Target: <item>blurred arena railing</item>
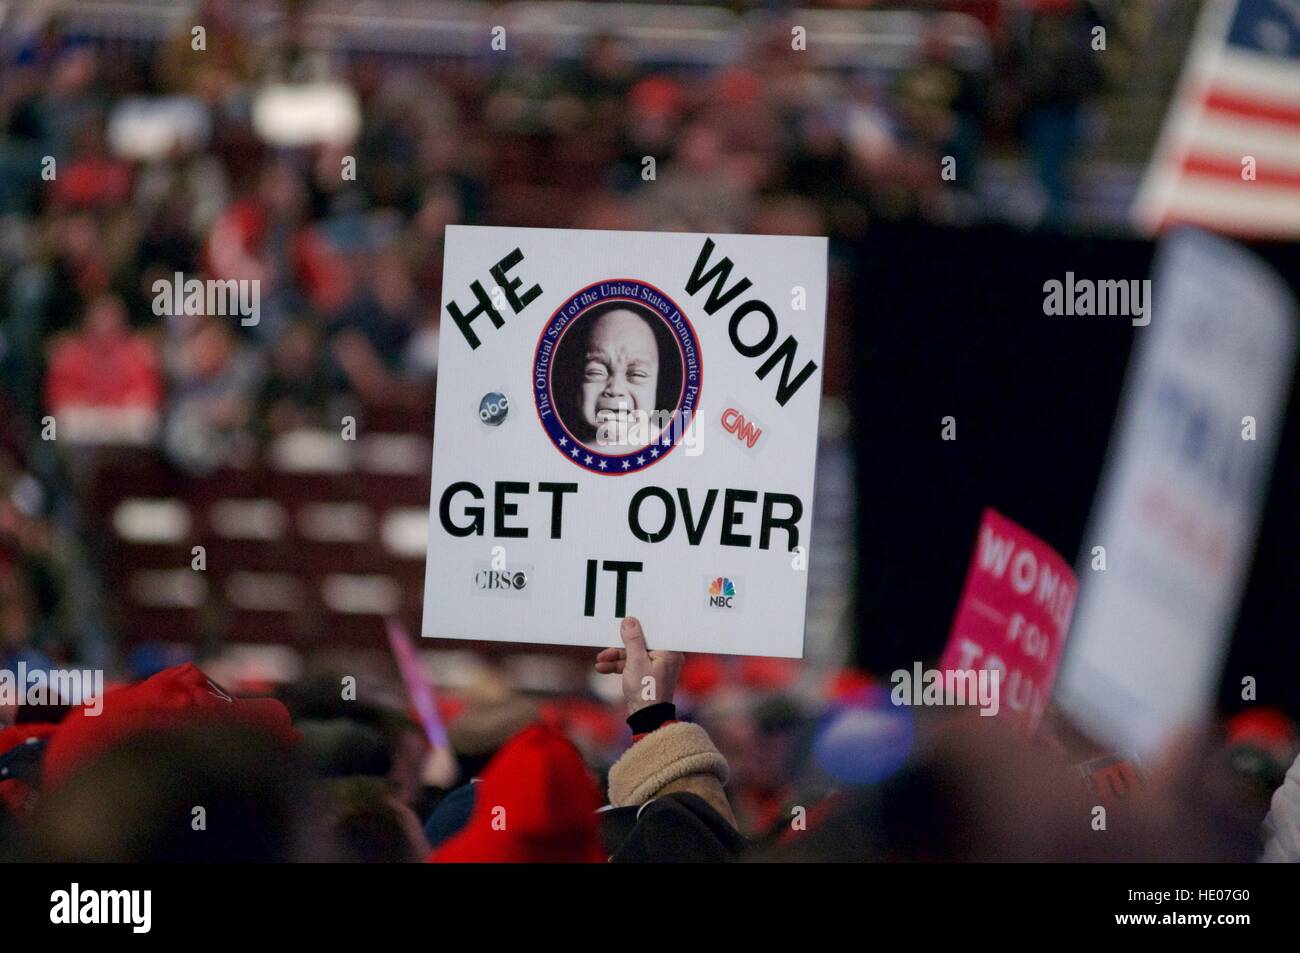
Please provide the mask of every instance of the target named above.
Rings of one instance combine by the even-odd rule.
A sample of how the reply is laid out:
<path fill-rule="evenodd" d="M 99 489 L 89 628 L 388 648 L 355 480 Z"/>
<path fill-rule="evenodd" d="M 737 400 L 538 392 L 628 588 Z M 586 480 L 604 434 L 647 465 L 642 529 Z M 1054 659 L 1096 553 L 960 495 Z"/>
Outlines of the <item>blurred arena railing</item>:
<path fill-rule="evenodd" d="M 744 56 L 757 27 L 770 25 L 775 15 L 762 10 L 739 15 L 723 7 L 661 4 L 556 2 L 493 4 L 477 2 L 346 2 L 342 0 L 323 0 L 305 5 L 301 24 L 317 47 L 339 51 L 475 58 L 490 51 L 491 29 L 500 24 L 517 40 L 504 51 L 515 56 L 525 47 L 535 53 L 540 46 L 548 58 L 577 59 L 593 37 L 618 38 L 641 63 L 713 66 L 734 62 Z M 928 37 L 943 37 L 957 61 L 965 69 L 987 68 L 990 60 L 989 38 L 983 23 L 961 13 L 934 14 L 917 10 L 839 10 L 795 9 L 780 15 L 806 31 L 808 52 L 818 67 L 839 70 L 899 70 L 912 63 Z M 69 35 L 86 39 L 147 45 L 160 42 L 193 19 L 201 4 L 157 0 L 75 0 L 10 11 L 8 18 L 30 28 L 48 16 L 58 16 Z M 281 26 L 288 18 L 281 3 L 249 2 L 238 5 L 240 18 L 254 36 Z"/>

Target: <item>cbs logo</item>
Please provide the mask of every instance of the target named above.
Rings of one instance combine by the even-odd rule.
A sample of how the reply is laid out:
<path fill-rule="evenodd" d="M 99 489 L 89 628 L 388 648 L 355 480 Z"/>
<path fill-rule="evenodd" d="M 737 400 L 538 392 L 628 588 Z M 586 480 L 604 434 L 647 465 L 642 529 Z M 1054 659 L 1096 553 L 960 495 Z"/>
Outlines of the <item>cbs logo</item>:
<path fill-rule="evenodd" d="M 494 570 L 482 570 L 475 573 L 474 581 L 476 588 L 485 591 L 498 591 L 523 590 L 527 584 L 527 574 L 522 571 Z"/>

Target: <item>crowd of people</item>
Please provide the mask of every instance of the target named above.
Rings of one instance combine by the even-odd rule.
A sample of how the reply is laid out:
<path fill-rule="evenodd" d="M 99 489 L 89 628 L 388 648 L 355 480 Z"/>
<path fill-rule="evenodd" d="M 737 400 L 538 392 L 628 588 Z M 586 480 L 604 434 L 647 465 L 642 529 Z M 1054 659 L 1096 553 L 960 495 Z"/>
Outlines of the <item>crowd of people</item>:
<path fill-rule="evenodd" d="M 733 738 L 717 705 L 699 708 L 700 721 L 686 719 L 682 654 L 652 650 L 636 618 L 619 623 L 621 646 L 597 654 L 595 672 L 620 679 L 627 723 L 616 759 L 599 767 L 532 699 L 502 688 L 484 689 L 448 720 L 445 746 L 435 748 L 414 716 L 347 691 L 346 679 L 289 685 L 281 698 L 234 696 L 191 663 L 172 666 L 141 682 L 109 688 L 97 701 L 52 715 L 49 707 L 20 708 L 0 734 L 0 839 L 6 859 L 81 861 L 605 862 L 1119 860 L 1300 862 L 1300 761 L 1280 778 L 1297 745 L 1286 721 L 1264 711 L 1229 726 L 1222 738 L 1184 738 L 1140 774 L 1133 767 L 1086 779 L 1072 760 L 1079 750 L 1063 721 L 1028 738 L 1007 722 L 957 710 L 933 716 L 883 703 L 871 680 L 843 680 L 822 712 L 773 719 L 757 745 Z M 768 759 L 750 778 L 744 752 Z"/>
<path fill-rule="evenodd" d="M 394 60 L 319 46 L 294 5 L 278 33 L 255 37 L 232 3 L 209 2 L 194 17 L 207 31 L 200 51 L 187 30 L 154 47 L 117 46 L 63 33 L 56 17 L 10 50 L 0 104 L 6 184 L 0 205 L 14 231 L 4 250 L 3 280 L 14 322 L 4 360 L 48 411 L 109 407 L 159 419 L 164 449 L 183 466 L 208 467 L 232 450 L 235 435 L 324 419 L 333 399 L 348 394 L 369 405 L 417 400 L 435 369 L 442 230 L 458 222 L 828 235 L 849 242 L 875 217 L 955 216 L 975 191 L 983 141 L 1044 136 L 1066 153 L 1096 70 L 1060 60 L 1092 22 L 1085 5 L 1051 4 L 1048 12 L 993 15 L 997 70 L 966 67 L 941 29 L 926 35 L 915 63 L 903 70 L 848 73 L 818 68 L 793 45 L 783 20 L 751 37 L 732 67 L 665 67 L 636 62 L 624 41 L 598 36 L 578 61 L 565 61 L 533 46 L 465 59 Z M 352 140 L 290 149 L 267 142 L 253 126 L 254 97 L 268 82 L 342 81 L 360 102 L 361 126 Z M 260 281 L 262 312 L 257 326 L 233 328 L 214 314 L 164 320 L 152 306 L 154 281 L 174 275 Z M 146 155 L 146 132 L 124 120 L 139 98 L 165 98 L 181 115 L 167 144 Z M 1051 215 L 1065 214 L 1068 155 L 1040 164 Z M 120 374 L 88 374 L 91 353 L 111 361 Z M 956 159 L 955 176 L 936 175 L 944 155 Z"/>
<path fill-rule="evenodd" d="M 977 170 L 988 143 L 1022 143 L 1034 157 L 1049 221 L 1069 218 L 1068 166 L 1082 105 L 1098 81 L 1068 55 L 1093 21 L 1087 3 L 975 4 L 988 22 L 996 71 L 964 68 L 939 30 L 926 36 L 914 64 L 890 74 L 821 71 L 792 46 L 784 20 L 747 38 L 743 55 L 725 69 L 641 64 L 617 37 L 598 37 L 572 62 L 532 48 L 457 60 L 351 53 L 317 41 L 297 4 L 273 32 L 255 36 L 230 2 L 206 2 L 195 16 L 207 31 L 201 51 L 187 29 L 159 44 L 121 47 L 64 31 L 56 16 L 5 48 L 0 91 L 0 286 L 6 316 L 0 346 L 0 667 L 91 664 L 121 673 L 96 715 L 74 705 L 0 706 L 0 857 L 79 860 L 625 861 L 681 860 L 1300 859 L 1300 771 L 1283 778 L 1298 749 L 1292 726 L 1279 716 L 1245 718 L 1182 747 L 1132 785 L 1091 784 L 1076 766 L 1086 752 L 1062 724 L 1028 740 L 994 719 L 894 709 L 867 675 L 846 671 L 827 678 L 814 703 L 789 693 L 789 671 L 754 659 L 732 665 L 652 650 L 654 635 L 627 619 L 594 671 L 623 684 L 623 711 L 592 701 L 562 709 L 492 676 L 442 701 L 447 744 L 435 745 L 406 702 L 368 683 L 349 696 L 343 672 L 318 669 L 259 698 L 164 653 L 125 660 L 106 655 L 84 496 L 99 449 L 124 444 L 159 453 L 180 473 L 203 475 L 255 454 L 274 436 L 387 409 L 432 421 L 444 228 L 454 223 L 828 235 L 844 249 L 878 218 L 966 219 L 979 211 Z M 289 148 L 265 141 L 252 120 L 254 95 L 267 82 L 341 81 L 360 104 L 361 125 L 353 140 Z M 217 314 L 160 314 L 154 286 L 175 275 L 260 283 L 257 321 Z M 122 111 L 136 97 L 170 100 L 184 120 L 164 150 L 143 156 Z M 956 157 L 959 176 L 938 176 L 942 156 Z M 1093 826 L 1096 803 L 1112 809 L 1106 830 Z M 830 321 L 849 320 L 839 294 Z"/>

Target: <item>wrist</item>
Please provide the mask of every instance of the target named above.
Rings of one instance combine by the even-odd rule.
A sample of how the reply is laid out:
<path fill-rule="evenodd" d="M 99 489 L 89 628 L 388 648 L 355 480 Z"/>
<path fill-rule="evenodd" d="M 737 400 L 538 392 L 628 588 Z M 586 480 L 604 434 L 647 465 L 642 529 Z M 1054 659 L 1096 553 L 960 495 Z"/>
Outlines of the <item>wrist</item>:
<path fill-rule="evenodd" d="M 661 727 L 665 724 L 676 720 L 676 709 L 674 704 L 670 702 L 660 702 L 648 705 L 630 713 L 626 720 L 634 736 L 644 735 Z"/>

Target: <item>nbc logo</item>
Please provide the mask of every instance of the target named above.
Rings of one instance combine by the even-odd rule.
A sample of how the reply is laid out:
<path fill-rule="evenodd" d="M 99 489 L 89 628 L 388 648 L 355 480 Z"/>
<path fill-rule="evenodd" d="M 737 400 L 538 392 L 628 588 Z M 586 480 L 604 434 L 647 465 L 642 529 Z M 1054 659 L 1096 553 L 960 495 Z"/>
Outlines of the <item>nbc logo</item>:
<path fill-rule="evenodd" d="M 737 597 L 737 591 L 732 579 L 720 576 L 713 579 L 708 588 L 708 604 L 709 608 L 726 609 L 734 608 Z"/>

